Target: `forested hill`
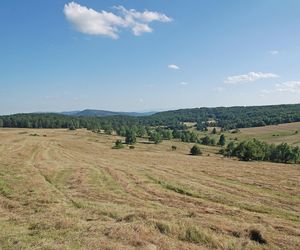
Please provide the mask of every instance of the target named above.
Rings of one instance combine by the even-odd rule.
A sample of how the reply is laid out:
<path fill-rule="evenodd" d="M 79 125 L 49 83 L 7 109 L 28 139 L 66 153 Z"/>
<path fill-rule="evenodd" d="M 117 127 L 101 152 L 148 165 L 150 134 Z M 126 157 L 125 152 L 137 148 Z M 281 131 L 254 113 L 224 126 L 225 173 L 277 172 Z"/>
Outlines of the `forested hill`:
<path fill-rule="evenodd" d="M 196 122 L 200 123 L 205 122 L 215 123 L 216 126 L 230 129 L 235 128 L 253 127 L 260 126 L 270 125 L 300 121 L 300 104 L 289 104 L 285 105 L 252 106 L 221 107 L 211 108 L 197 108 L 176 110 L 157 113 L 147 118 L 162 124 L 169 124 L 174 122 L 172 121 L 189 122 Z"/>
<path fill-rule="evenodd" d="M 78 116 L 45 113 L 43 114 L 20 114 L 4 116 L 0 116 L 0 127 L 13 127 L 36 128 L 83 128 L 81 127 L 92 129 L 111 127 L 114 131 L 121 127 L 125 127 L 129 128 L 133 126 L 161 126 L 168 127 L 172 129 L 184 129 L 183 122 L 196 122 L 199 130 L 208 126 L 217 126 L 225 129 L 229 129 L 250 127 L 270 125 L 300 121 L 300 104 L 290 104 L 288 105 L 254 106 L 242 107 L 228 107 L 206 108 L 202 108 L 184 109 L 171 111 L 161 112 L 145 117 L 131 117 L 122 115 L 118 115 L 103 117 L 97 117 L 92 115 L 88 116 Z"/>
<path fill-rule="evenodd" d="M 157 112 L 118 112 L 103 110 L 98 110 L 84 109 L 86 110 L 78 111 L 62 112 L 61 114 L 73 116 L 92 117 L 98 117 L 117 116 L 137 116 L 135 117 L 142 116 L 148 116 L 153 114 Z"/>

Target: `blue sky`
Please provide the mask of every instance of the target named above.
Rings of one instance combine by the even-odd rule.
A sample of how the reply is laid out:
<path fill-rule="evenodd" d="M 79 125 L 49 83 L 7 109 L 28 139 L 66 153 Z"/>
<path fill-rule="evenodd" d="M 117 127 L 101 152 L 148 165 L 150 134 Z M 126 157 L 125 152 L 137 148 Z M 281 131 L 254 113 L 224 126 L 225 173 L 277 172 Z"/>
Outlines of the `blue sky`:
<path fill-rule="evenodd" d="M 230 0 L 226 1 L 212 0 L 121 0 L 117 1 L 79 0 L 74 2 L 62 0 L 3 0 L 0 7 L 0 114 L 24 112 L 79 110 L 89 108 L 122 111 L 145 111 L 210 106 L 256 105 L 300 102 L 300 0 L 254 0 L 250 1 Z"/>

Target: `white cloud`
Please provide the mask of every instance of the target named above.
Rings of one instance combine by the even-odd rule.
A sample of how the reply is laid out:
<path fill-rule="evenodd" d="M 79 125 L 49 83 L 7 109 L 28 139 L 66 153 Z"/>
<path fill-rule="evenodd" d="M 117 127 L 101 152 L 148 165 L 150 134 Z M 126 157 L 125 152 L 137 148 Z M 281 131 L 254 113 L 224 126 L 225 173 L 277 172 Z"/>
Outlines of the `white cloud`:
<path fill-rule="evenodd" d="M 276 90 L 280 92 L 285 92 L 296 93 L 300 93 L 300 81 L 287 81 L 289 82 L 285 82 L 280 84 L 276 84 Z"/>
<path fill-rule="evenodd" d="M 274 55 L 272 56 L 279 54 L 279 51 L 275 50 L 271 50 L 270 52 L 269 50 L 269 54 Z"/>
<path fill-rule="evenodd" d="M 74 2 L 70 2 L 64 6 L 64 14 L 68 21 L 72 23 L 78 31 L 86 34 L 93 35 L 101 35 L 110 37 L 116 40 L 119 36 L 120 29 L 127 28 L 131 30 L 134 35 L 138 36 L 144 33 L 149 33 L 154 30 L 148 24 L 154 21 L 165 22 L 170 22 L 173 20 L 164 14 L 158 12 L 154 12 L 146 10 L 143 12 L 139 12 L 133 9 L 128 10 L 121 5 L 114 8 L 120 12 L 117 15 L 111 12 L 107 12 L 103 10 L 99 12 L 81 5 Z"/>
<path fill-rule="evenodd" d="M 177 65 L 175 64 L 172 64 L 168 65 L 169 70 L 170 69 L 178 70 L 181 68 Z"/>
<path fill-rule="evenodd" d="M 188 82 L 182 81 L 184 82 L 180 82 L 180 85 L 188 85 Z"/>
<path fill-rule="evenodd" d="M 244 83 L 249 82 L 253 82 L 262 79 L 274 78 L 278 78 L 279 76 L 275 74 L 271 73 L 254 72 L 250 72 L 250 73 L 242 75 L 229 76 L 225 81 L 225 83 L 234 84 Z"/>

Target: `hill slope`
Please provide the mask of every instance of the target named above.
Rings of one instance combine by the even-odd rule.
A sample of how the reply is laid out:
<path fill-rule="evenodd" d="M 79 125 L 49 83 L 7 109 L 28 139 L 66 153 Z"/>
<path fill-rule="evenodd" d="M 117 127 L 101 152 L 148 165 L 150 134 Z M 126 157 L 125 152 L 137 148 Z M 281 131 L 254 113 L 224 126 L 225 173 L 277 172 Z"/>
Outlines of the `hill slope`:
<path fill-rule="evenodd" d="M 0 129 L 1 142 L 0 147 L 0 241 L 1 249 L 164 249 L 266 249 L 300 249 L 299 184 L 300 170 L 299 166 L 256 162 L 242 162 L 215 156 L 211 148 L 202 147 L 205 156 L 195 157 L 188 155 L 191 144 L 166 141 L 159 145 L 150 144 L 140 141 L 133 150 L 126 148 L 119 150 L 110 149 L 118 137 L 95 134 L 84 130 L 75 131 L 47 129 Z M 251 239 L 257 229 L 267 244 L 260 244 Z M 177 151 L 171 151 L 171 145 L 177 145 Z"/>
<path fill-rule="evenodd" d="M 76 112 L 66 112 L 70 115 L 54 114 L 19 114 L 7 116 L 0 116 L 0 127 L 11 127 L 56 128 L 63 128 L 73 126 L 78 128 L 82 127 L 87 128 L 104 128 L 112 125 L 115 131 L 125 126 L 129 128 L 135 126 L 161 126 L 168 127 L 172 129 L 184 129 L 183 122 L 197 122 L 199 130 L 206 126 L 215 126 L 227 129 L 255 127 L 295 122 L 300 122 L 300 104 L 290 104 L 288 105 L 254 106 L 246 107 L 230 107 L 202 108 L 186 109 L 171 111 L 161 112 L 150 115 L 142 114 L 133 113 L 92 110 L 87 110 Z"/>
<path fill-rule="evenodd" d="M 156 112 L 118 112 L 103 110 L 99 110 L 87 109 L 82 111 L 78 111 L 62 112 L 61 114 L 73 116 L 92 117 L 94 116 L 98 117 L 117 116 L 119 115 L 124 116 L 132 116 L 136 117 L 141 116 L 148 116 L 153 114 Z"/>

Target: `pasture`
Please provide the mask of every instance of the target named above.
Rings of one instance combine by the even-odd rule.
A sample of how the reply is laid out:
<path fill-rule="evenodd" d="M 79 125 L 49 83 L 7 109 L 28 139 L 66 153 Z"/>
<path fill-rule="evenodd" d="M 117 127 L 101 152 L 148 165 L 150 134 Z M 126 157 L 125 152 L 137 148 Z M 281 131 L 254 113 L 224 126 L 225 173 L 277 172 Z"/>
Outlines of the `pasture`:
<path fill-rule="evenodd" d="M 226 159 L 216 153 L 219 148 L 201 146 L 203 156 L 190 156 L 189 151 L 193 144 L 169 141 L 156 145 L 140 139 L 133 149 L 111 149 L 118 136 L 102 135 L 83 130 L 70 131 L 63 129 L 0 129 L 0 249 L 198 249 L 300 249 L 300 165 L 277 164 L 265 162 L 243 162 L 233 159 Z M 240 135 L 267 137 L 269 142 L 274 142 L 281 137 L 289 138 L 290 127 L 287 131 L 285 125 L 278 125 L 276 132 L 272 130 L 272 126 L 264 128 L 242 129 Z M 292 131 L 299 130 L 300 123 L 296 124 Z M 298 137 L 288 142 L 299 143 Z M 178 147 L 172 152 L 171 145 Z"/>

